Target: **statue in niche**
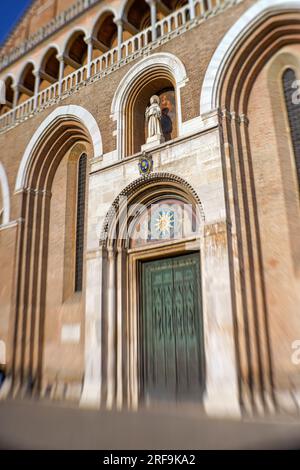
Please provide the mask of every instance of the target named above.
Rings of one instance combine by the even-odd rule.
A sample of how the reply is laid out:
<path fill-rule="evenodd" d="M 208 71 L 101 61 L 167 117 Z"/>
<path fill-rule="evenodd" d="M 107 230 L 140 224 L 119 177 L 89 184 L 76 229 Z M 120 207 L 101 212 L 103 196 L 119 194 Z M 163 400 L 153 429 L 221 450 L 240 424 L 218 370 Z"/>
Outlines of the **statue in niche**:
<path fill-rule="evenodd" d="M 160 105 L 160 99 L 157 95 L 153 95 L 150 99 L 150 106 L 146 108 L 145 114 L 148 133 L 146 144 L 142 148 L 146 149 L 164 142 L 164 138 L 162 132 L 161 123 L 161 119 L 162 115 Z"/>

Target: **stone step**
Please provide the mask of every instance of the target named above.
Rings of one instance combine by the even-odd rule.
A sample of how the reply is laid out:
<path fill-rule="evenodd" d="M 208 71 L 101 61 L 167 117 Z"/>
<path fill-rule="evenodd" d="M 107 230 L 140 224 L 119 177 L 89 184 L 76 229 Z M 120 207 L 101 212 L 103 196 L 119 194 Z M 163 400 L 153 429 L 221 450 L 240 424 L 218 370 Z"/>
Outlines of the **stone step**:
<path fill-rule="evenodd" d="M 121 411 L 99 411 L 83 409 L 46 402 L 22 401 L 9 400 L 0 402 L 0 449 L 56 449 L 105 450 L 172 449 L 294 449 L 300 448 L 300 422 L 281 418 L 277 420 L 251 421 L 235 421 L 227 419 L 215 419 L 207 417 L 201 412 L 193 414 L 185 410 L 156 408 L 151 410 L 141 410 L 137 412 Z"/>

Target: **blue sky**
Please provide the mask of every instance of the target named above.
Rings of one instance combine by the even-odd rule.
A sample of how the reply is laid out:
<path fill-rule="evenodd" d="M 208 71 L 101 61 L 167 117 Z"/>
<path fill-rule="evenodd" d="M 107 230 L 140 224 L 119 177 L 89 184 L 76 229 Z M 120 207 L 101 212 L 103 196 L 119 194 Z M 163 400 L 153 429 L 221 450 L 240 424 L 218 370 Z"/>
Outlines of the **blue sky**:
<path fill-rule="evenodd" d="M 31 2 L 31 0 L 6 0 L 1 2 L 0 27 L 0 46 L 14 26 L 18 21 L 28 6 Z"/>

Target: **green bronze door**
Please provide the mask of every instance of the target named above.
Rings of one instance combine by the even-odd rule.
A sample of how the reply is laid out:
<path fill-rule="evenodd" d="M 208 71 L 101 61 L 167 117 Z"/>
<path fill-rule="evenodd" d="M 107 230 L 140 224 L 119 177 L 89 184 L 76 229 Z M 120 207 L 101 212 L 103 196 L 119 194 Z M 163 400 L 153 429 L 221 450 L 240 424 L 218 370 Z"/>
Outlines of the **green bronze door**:
<path fill-rule="evenodd" d="M 150 400 L 195 401 L 201 400 L 204 386 L 204 365 L 201 305 L 200 258 L 198 253 L 171 258 L 142 263 L 142 302 L 143 310 L 141 331 L 142 357 L 142 369 L 145 399 Z"/>

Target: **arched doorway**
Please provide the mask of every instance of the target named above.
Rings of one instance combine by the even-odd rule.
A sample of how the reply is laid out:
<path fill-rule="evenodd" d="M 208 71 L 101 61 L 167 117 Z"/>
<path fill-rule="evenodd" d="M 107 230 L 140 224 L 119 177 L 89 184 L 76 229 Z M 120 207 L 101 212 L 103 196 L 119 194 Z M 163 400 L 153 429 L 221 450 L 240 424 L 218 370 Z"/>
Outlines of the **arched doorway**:
<path fill-rule="evenodd" d="M 103 398 L 108 408 L 115 406 L 121 407 L 127 402 L 130 407 L 168 401 L 201 403 L 205 385 L 205 370 L 202 313 L 200 240 L 203 217 L 200 201 L 189 185 L 177 176 L 157 173 L 140 179 L 125 189 L 113 204 L 107 216 L 101 238 L 103 262 L 102 267 L 103 271 L 102 364 Z"/>

